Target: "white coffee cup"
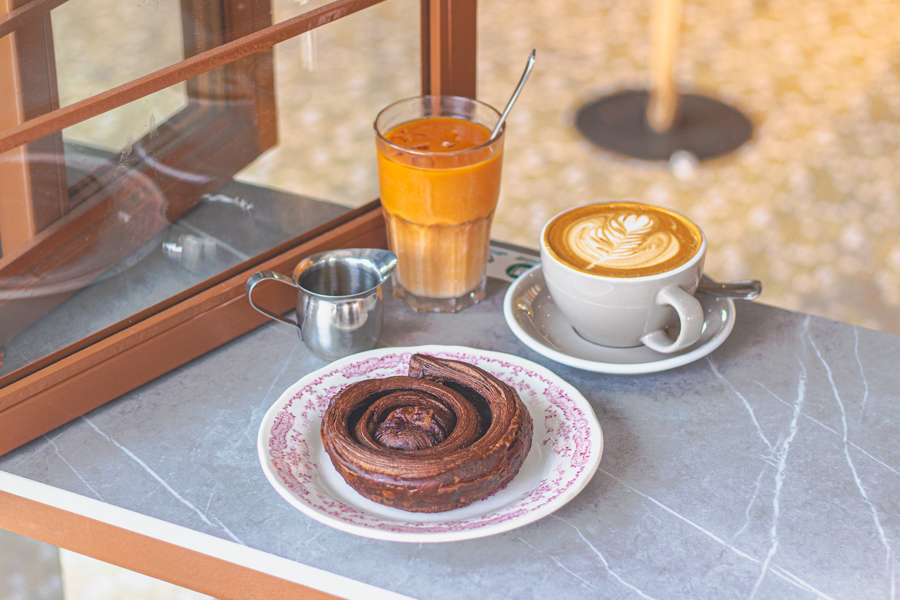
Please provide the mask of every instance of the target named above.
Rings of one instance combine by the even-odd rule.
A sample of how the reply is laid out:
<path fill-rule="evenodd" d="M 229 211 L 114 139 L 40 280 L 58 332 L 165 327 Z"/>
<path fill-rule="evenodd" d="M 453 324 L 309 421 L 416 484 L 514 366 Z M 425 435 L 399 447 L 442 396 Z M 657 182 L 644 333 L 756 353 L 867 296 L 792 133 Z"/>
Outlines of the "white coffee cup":
<path fill-rule="evenodd" d="M 556 220 L 570 211 L 565 211 L 546 224 L 541 233 L 541 255 L 543 275 L 553 301 L 578 334 L 589 341 L 605 346 L 623 348 L 643 345 L 662 353 L 673 353 L 694 344 L 703 332 L 704 312 L 698 300 L 693 296 L 702 275 L 707 245 L 705 237 L 696 225 L 681 215 L 666 210 L 635 203 L 618 203 L 664 211 L 676 216 L 695 227 L 702 239 L 699 249 L 684 263 L 664 272 L 636 277 L 608 276 L 585 272 L 561 260 L 548 246 L 547 230 Z M 680 322 L 680 332 L 674 342 L 664 331 L 666 327 Z"/>

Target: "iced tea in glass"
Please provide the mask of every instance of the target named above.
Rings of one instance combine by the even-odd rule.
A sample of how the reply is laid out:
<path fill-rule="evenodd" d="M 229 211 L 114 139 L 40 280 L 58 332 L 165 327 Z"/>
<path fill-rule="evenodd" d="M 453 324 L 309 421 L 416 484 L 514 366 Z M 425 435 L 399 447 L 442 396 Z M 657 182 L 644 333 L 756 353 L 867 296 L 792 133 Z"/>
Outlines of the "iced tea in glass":
<path fill-rule="evenodd" d="M 384 109 L 375 121 L 379 184 L 390 248 L 398 257 L 398 266 L 394 273 L 394 295 L 418 311 L 457 312 L 484 298 L 491 223 L 499 196 L 504 136 L 503 131 L 493 142 L 488 139 L 500 114 L 490 106 L 472 99 L 450 96 L 425 96 L 400 101 Z"/>

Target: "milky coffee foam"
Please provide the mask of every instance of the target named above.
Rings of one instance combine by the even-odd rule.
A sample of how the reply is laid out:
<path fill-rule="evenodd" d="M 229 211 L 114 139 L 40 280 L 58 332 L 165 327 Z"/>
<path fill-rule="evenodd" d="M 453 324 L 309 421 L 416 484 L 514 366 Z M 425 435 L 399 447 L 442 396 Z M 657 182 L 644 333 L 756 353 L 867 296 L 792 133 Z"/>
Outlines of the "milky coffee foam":
<path fill-rule="evenodd" d="M 697 254 L 702 244 L 702 235 L 695 225 L 683 217 L 666 209 L 635 203 L 605 203 L 576 208 L 557 216 L 546 229 L 544 243 L 555 257 L 570 266 L 587 273 L 611 277 L 638 277 L 664 273 L 684 264 Z"/>

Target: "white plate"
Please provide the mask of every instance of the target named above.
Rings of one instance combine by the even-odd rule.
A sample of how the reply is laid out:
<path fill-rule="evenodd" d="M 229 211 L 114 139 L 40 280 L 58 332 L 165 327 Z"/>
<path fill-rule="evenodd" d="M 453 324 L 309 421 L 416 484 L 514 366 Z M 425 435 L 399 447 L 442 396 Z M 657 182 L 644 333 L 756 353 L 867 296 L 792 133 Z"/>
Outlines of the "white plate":
<path fill-rule="evenodd" d="M 643 374 L 663 371 L 687 364 L 707 355 L 720 346 L 730 334 L 734 326 L 735 308 L 733 300 L 700 293 L 696 295 L 706 315 L 700 339 L 694 344 L 680 351 L 670 354 L 659 353 L 645 346 L 624 349 L 607 347 L 589 342 L 577 334 L 553 302 L 545 284 L 540 264 L 522 275 L 508 287 L 504 300 L 504 315 L 508 324 L 518 339 L 535 351 L 559 363 L 589 371 L 613 374 Z"/>
<path fill-rule="evenodd" d="M 308 375 L 286 390 L 265 415 L 258 434 L 258 453 L 264 473 L 279 494 L 304 514 L 339 530 L 371 538 L 407 542 L 443 542 L 476 538 L 511 530 L 548 515 L 578 495 L 598 468 L 603 448 L 602 431 L 590 404 L 575 388 L 544 367 L 511 355 L 465 347 L 428 345 L 416 347 L 375 349 L 344 358 Z M 413 513 L 387 507 L 362 497 L 341 479 L 324 450 L 319 432 L 323 413 L 334 395 L 349 384 L 361 380 L 407 374 L 409 358 L 415 352 L 469 363 L 484 369 L 516 389 L 534 421 L 533 445 L 520 471 L 513 480 L 495 494 L 466 507 L 440 513 Z"/>

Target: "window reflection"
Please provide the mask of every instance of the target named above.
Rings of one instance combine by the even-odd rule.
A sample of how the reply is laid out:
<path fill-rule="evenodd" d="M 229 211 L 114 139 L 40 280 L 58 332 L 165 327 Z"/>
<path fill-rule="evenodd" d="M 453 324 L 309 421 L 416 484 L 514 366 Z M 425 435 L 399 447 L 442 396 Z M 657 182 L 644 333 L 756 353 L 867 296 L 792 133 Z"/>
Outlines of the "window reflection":
<path fill-rule="evenodd" d="M 406 4 L 366 19 L 357 14 L 329 25 L 316 40 L 307 35 L 284 43 L 284 48 L 268 49 L 116 109 L 0 156 L 0 246 L 0 353 L 0 387 L 63 356 L 154 306 L 156 311 L 190 288 L 346 212 L 348 208 L 315 197 L 360 205 L 374 198 L 372 155 L 371 120 L 379 107 L 396 98 L 392 92 L 372 93 L 387 78 L 398 78 L 398 71 L 385 72 L 383 54 L 388 40 L 413 50 L 401 62 L 409 71 L 399 78 L 413 96 L 418 88 L 418 4 L 411 0 L 397 0 Z M 87 49 L 76 17 L 100 0 L 83 0 L 54 10 L 53 42 L 58 63 L 60 104 L 65 105 L 172 60 L 172 45 L 189 55 L 323 4 L 276 1 L 274 11 L 268 0 L 170 3 L 166 0 L 121 8 L 148 30 L 167 29 L 159 38 L 141 31 L 126 39 L 112 24 L 101 28 L 108 36 Z M 305 117 L 326 111 L 335 127 L 323 128 Z M 180 9 L 182 27 L 174 43 L 170 32 Z M 39 107 L 40 95 L 33 91 L 19 100 Z M 234 15 L 249 8 L 257 17 L 242 20 Z M 308 152 L 329 157 L 326 161 L 306 160 Z M 30 230 L 3 215 L 31 221 Z M 39 223 L 33 217 L 49 210 L 49 216 Z M 135 54 L 131 63 L 114 53 Z M 117 71 L 119 64 L 131 64 L 131 70 Z"/>

